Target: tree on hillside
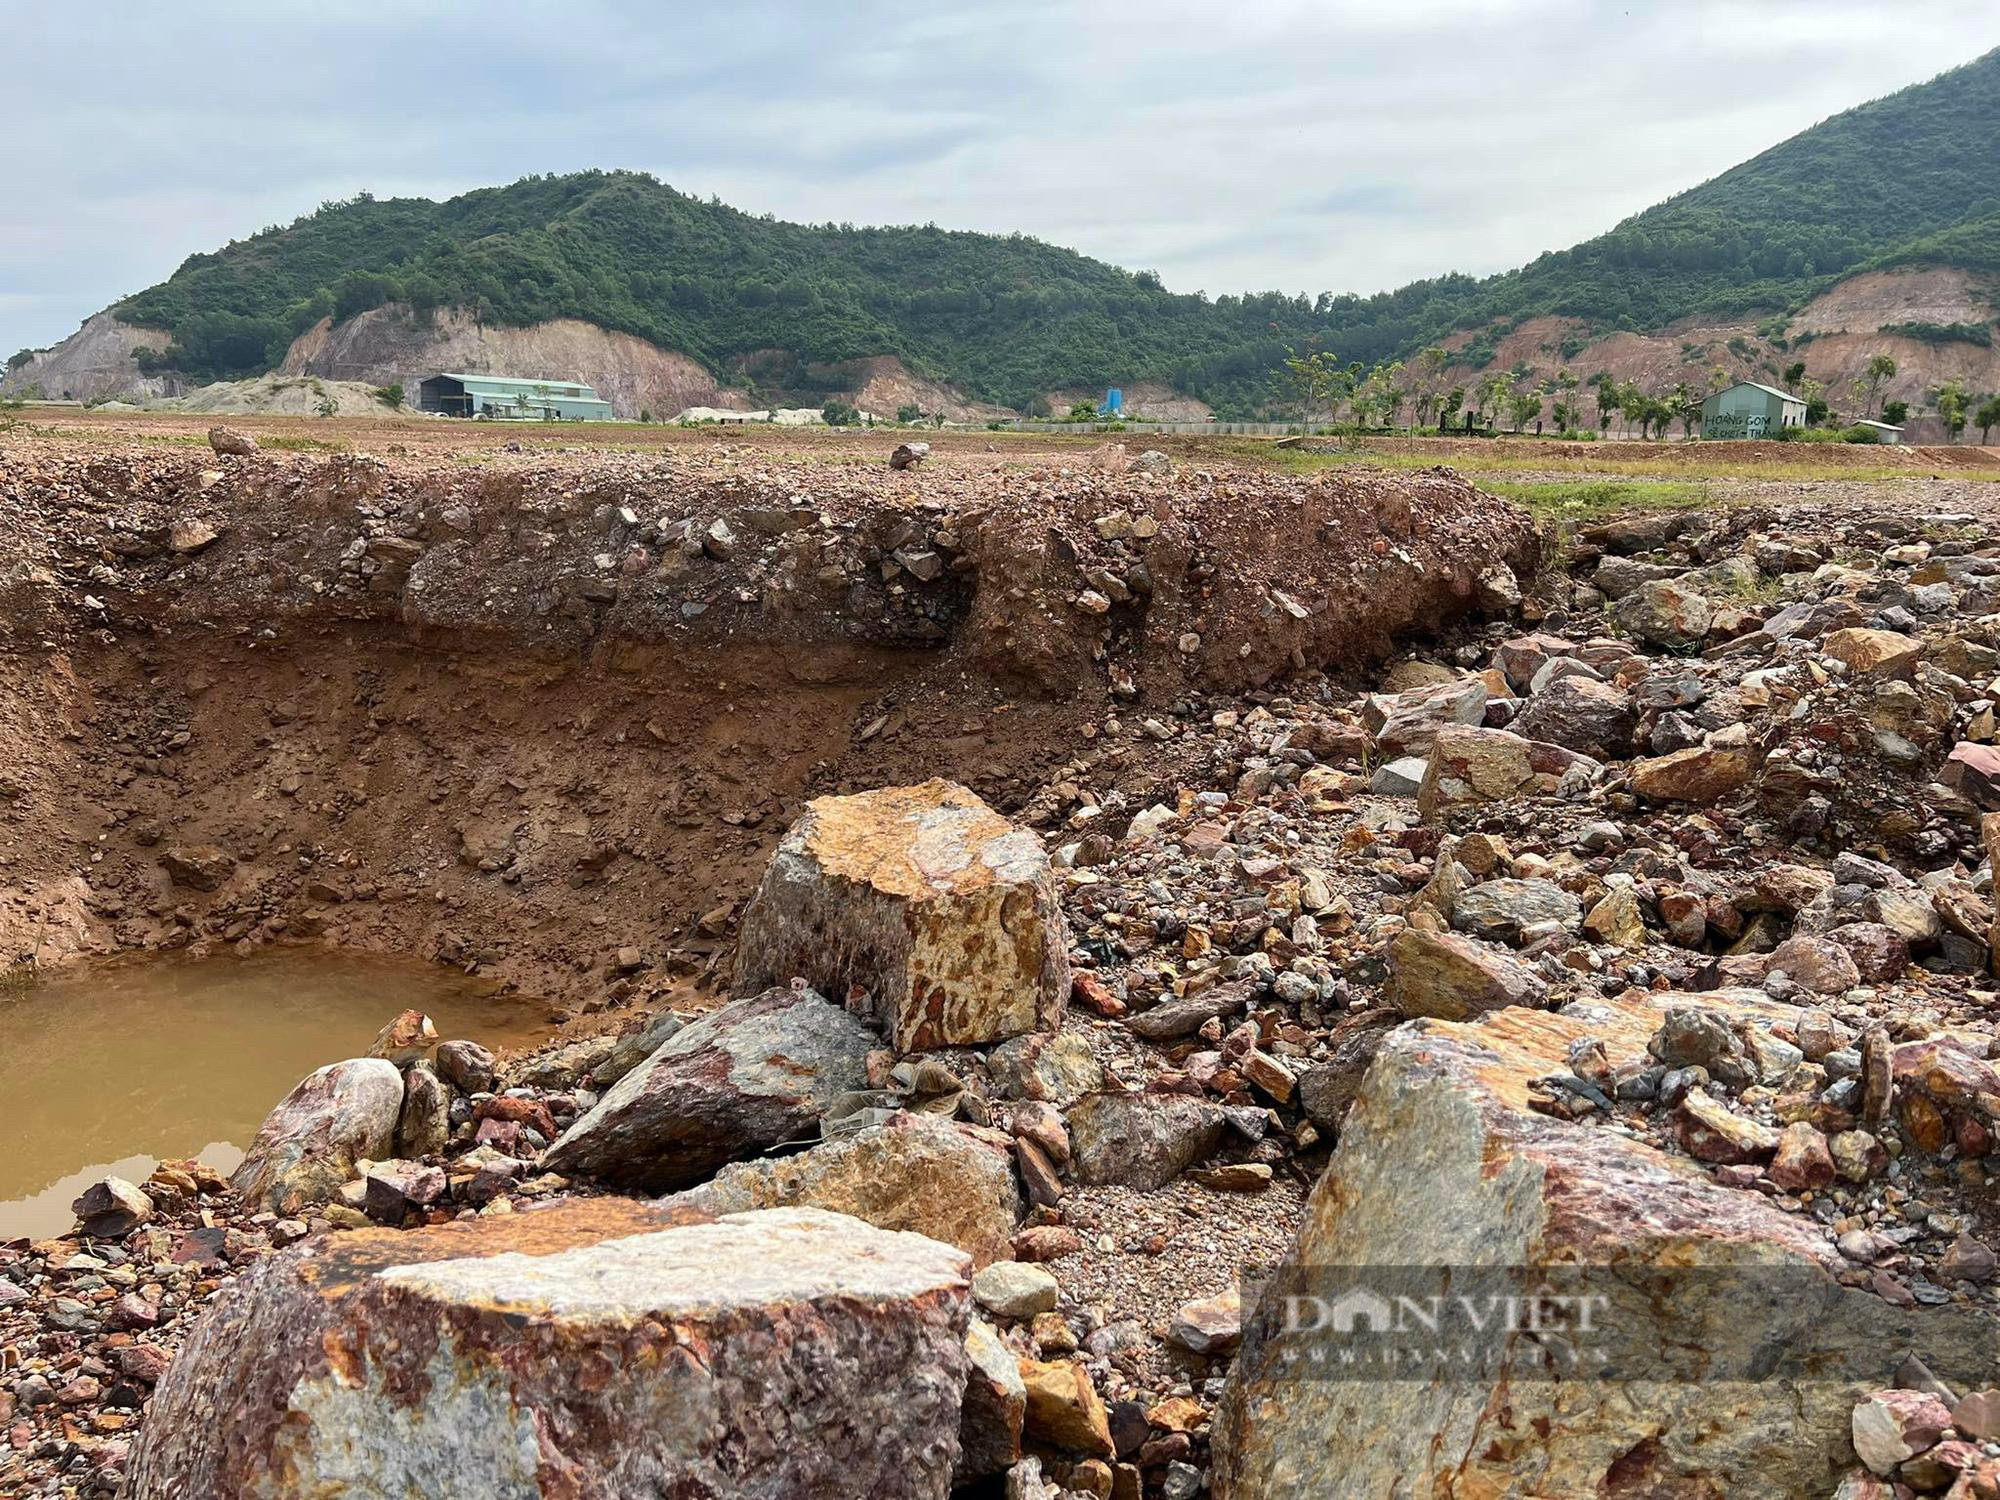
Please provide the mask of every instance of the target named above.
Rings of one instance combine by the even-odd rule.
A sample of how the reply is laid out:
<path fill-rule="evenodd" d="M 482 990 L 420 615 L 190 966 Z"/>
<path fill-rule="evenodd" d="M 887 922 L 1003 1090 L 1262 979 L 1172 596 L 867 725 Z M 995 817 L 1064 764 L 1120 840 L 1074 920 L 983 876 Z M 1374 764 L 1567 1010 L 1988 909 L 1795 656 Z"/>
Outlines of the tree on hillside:
<path fill-rule="evenodd" d="M 1785 368 L 1782 378 L 1787 391 L 1796 395 L 1799 391 L 1799 387 L 1805 376 L 1806 368 L 1804 361 L 1797 361 Z"/>
<path fill-rule="evenodd" d="M 1628 433 L 1633 425 L 1639 426 L 1641 438 L 1646 437 L 1650 418 L 1648 399 L 1635 382 L 1628 382 L 1621 385 L 1618 392 L 1620 411 L 1626 422 Z"/>
<path fill-rule="evenodd" d="M 1806 404 L 1805 421 L 1807 426 L 1820 426 L 1825 424 L 1831 416 L 1831 408 L 1824 395 L 1825 387 L 1822 382 L 1812 379 L 1802 379 L 1799 384 L 1798 394 Z"/>
<path fill-rule="evenodd" d="M 1892 357 L 1883 354 L 1872 357 L 1868 364 L 1865 375 L 1856 381 L 1857 392 L 1865 391 L 1867 399 L 1865 410 L 1870 418 L 1874 418 L 1876 402 L 1883 381 L 1897 374 L 1897 363 Z"/>
<path fill-rule="evenodd" d="M 1449 357 L 1441 346 L 1433 345 L 1423 349 L 1410 364 L 1411 393 L 1414 399 L 1414 417 L 1418 426 L 1429 426 L 1441 392 L 1442 371 Z"/>
<path fill-rule="evenodd" d="M 1440 430 L 1455 422 L 1463 406 L 1466 394 L 1463 387 L 1454 386 L 1442 397 L 1438 411 L 1438 425 Z"/>
<path fill-rule="evenodd" d="M 2000 424 L 2000 394 L 1987 396 L 1973 415 L 1972 420 L 1981 429 L 1981 445 L 1989 444 L 1992 427 Z"/>
<path fill-rule="evenodd" d="M 1684 439 L 1691 439 L 1694 424 L 1701 417 L 1704 395 L 1685 381 L 1680 381 L 1674 386 L 1666 401 L 1674 415 L 1681 423 Z"/>
<path fill-rule="evenodd" d="M 1530 390 L 1512 394 L 1508 401 L 1508 409 L 1513 431 L 1518 434 L 1522 431 L 1526 424 L 1538 417 L 1543 408 L 1543 398 L 1540 393 Z"/>
<path fill-rule="evenodd" d="M 1408 388 L 1405 364 L 1397 360 L 1378 366 L 1370 376 L 1378 388 L 1378 405 L 1385 415 L 1387 423 L 1392 427 L 1398 424 L 1402 407 L 1407 398 Z"/>
<path fill-rule="evenodd" d="M 1892 425 L 1900 426 L 1906 422 L 1909 412 L 1909 403 L 1901 400 L 1892 400 L 1885 403 L 1882 410 L 1882 420 Z"/>
<path fill-rule="evenodd" d="M 1948 440 L 1955 443 L 1966 424 L 1969 398 L 1961 381 L 1953 379 L 1937 387 L 1933 393 L 1933 405 L 1947 432 Z"/>
<path fill-rule="evenodd" d="M 1496 421 L 1512 397 L 1515 378 L 1512 372 L 1489 370 L 1480 380 L 1475 388 L 1475 411 L 1484 426 L 1490 412 Z"/>
<path fill-rule="evenodd" d="M 1607 433 L 1613 419 L 1618 413 L 1620 406 L 1620 395 L 1616 379 L 1607 372 L 1599 371 L 1586 382 L 1593 390 L 1597 414 L 1597 424 L 1600 432 Z"/>
<path fill-rule="evenodd" d="M 1327 351 L 1309 351 L 1303 355 L 1289 349 L 1277 379 L 1291 403 L 1299 409 L 1302 421 L 1309 424 L 1321 419 L 1320 414 L 1331 420 L 1343 389 L 1343 373 L 1335 356 Z"/>
<path fill-rule="evenodd" d="M 1555 397 L 1550 407 L 1550 414 L 1560 431 L 1566 432 L 1574 429 L 1580 416 L 1580 411 L 1574 396 L 1581 382 L 1573 371 L 1564 368 L 1547 383 L 1551 394 Z"/>

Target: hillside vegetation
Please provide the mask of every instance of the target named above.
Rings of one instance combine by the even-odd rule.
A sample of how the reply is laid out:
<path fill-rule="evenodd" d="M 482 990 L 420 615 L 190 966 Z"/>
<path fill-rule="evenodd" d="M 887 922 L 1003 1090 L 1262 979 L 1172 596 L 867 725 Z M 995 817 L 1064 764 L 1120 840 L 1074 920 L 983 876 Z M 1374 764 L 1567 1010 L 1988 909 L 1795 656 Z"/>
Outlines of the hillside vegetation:
<path fill-rule="evenodd" d="M 1544 312 L 1581 317 L 1597 330 L 1655 328 L 1687 315 L 1790 310 L 1841 275 L 1865 267 L 1937 262 L 2000 272 L 2000 50 L 1931 81 L 1844 113 L 1594 239 L 1490 279 L 1447 276 L 1369 297 L 1172 294 L 1149 272 L 1133 273 L 1021 235 L 783 223 L 684 195 L 642 173 L 592 171 L 471 192 L 444 202 L 358 197 L 184 263 L 173 276 L 114 309 L 125 321 L 170 332 L 173 344 L 148 362 L 200 380 L 242 377 L 275 368 L 291 339 L 318 321 L 400 301 L 418 314 L 461 305 L 487 321 L 517 327 L 565 315 L 637 335 L 726 371 L 734 357 L 778 348 L 796 361 L 780 382 L 793 391 L 834 390 L 838 381 L 807 366 L 887 353 L 978 398 L 1018 407 L 1050 389 L 1164 380 L 1232 415 L 1262 406 L 1287 347 L 1312 344 L 1362 362 L 1396 357 L 1458 329 L 1499 329 Z"/>

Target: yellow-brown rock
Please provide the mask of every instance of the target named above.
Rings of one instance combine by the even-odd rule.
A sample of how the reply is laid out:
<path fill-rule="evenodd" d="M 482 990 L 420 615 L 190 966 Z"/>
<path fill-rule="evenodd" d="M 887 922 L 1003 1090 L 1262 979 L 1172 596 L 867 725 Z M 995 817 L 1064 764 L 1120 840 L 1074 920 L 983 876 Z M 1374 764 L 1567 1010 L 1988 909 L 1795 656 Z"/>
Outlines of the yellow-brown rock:
<path fill-rule="evenodd" d="M 1912 637 L 1893 631 L 1860 627 L 1851 627 L 1830 632 L 1821 643 L 1821 649 L 1828 655 L 1844 663 L 1857 675 L 1892 675 L 1910 668 L 1922 653 L 1922 643 Z"/>
<path fill-rule="evenodd" d="M 1059 1026 L 1070 986 L 1067 935 L 1047 854 L 1035 833 L 1009 823 L 965 787 L 935 779 L 924 784 L 814 800 L 780 845 L 743 922 L 739 953 L 738 991 L 747 992 L 802 976 L 827 996 L 873 1017 L 899 1052 L 984 1043 Z"/>
<path fill-rule="evenodd" d="M 1643 796 L 1657 800 L 1712 804 L 1740 789 L 1749 782 L 1755 764 L 1749 751 L 1697 746 L 1632 763 L 1629 774 L 1633 789 Z"/>
<path fill-rule="evenodd" d="M 1044 1362 L 1022 1357 L 1019 1370 L 1026 1389 L 1026 1418 L 1024 1432 L 1028 1439 L 1067 1451 L 1111 1457 L 1115 1451 L 1110 1434 L 1108 1412 L 1083 1365 L 1066 1361 Z"/>

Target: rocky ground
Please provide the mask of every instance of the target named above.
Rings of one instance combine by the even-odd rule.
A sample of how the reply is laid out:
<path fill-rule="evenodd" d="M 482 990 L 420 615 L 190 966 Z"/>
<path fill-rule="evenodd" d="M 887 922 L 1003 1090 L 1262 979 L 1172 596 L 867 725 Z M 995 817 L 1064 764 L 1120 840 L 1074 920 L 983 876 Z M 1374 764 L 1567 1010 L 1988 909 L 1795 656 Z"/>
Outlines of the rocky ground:
<path fill-rule="evenodd" d="M 480 960 L 525 902 L 565 945 L 579 898 L 608 918 L 571 1037 L 539 1056 L 496 1061 L 401 1017 L 369 1057 L 323 1069 L 277 1111 L 233 1186 L 182 1168 L 87 1196 L 76 1236 L 0 1250 L 0 1488 L 32 1496 L 224 1482 L 221 1456 L 164 1436 L 135 1466 L 131 1444 L 168 1362 L 237 1272 L 271 1263 L 219 1316 L 290 1328 L 305 1312 L 285 1245 L 365 1222 L 371 1268 L 603 1239 L 548 1207 L 601 1191 L 661 1200 L 611 1240 L 821 1208 L 950 1244 L 966 1256 L 954 1311 L 911 1287 L 910 1327 L 955 1319 L 906 1361 L 965 1391 L 957 1459 L 913 1444 L 880 1491 L 1045 1494 L 1980 1495 L 2000 1494 L 1993 1130 L 1999 1117 L 1991 850 L 2000 828 L 2000 544 L 1978 495 L 1865 487 L 1607 522 L 1551 545 L 1541 577 L 1521 519 L 1430 475 L 1357 490 L 1224 471 L 1035 470 L 1013 479 L 934 472 L 892 506 L 886 470 L 767 474 L 613 464 L 582 487 L 524 459 L 472 479 L 260 457 L 258 474 L 47 451 L 13 470 L 14 498 L 54 493 L 17 532 L 15 680 L 65 682 L 83 764 L 109 772 L 103 826 L 61 816 L 67 765 L 15 778 L 9 898 L 40 922 L 65 879 L 71 942 L 410 938 L 411 925 L 356 922 L 384 854 L 356 833 L 339 902 L 272 872 L 306 845 L 296 824 L 166 823 L 178 799 L 244 800 L 357 683 L 332 657 L 412 655 L 403 695 L 365 699 L 362 753 L 414 728 L 434 754 L 453 721 L 416 703 L 437 656 L 537 630 L 604 673 L 537 668 L 564 710 L 486 711 L 405 809 L 395 758 L 338 822 L 456 834 L 410 873 L 411 898 L 437 884 Z M 1276 1331 L 1238 1303 L 1241 1278 L 1292 1264 L 1461 1264 L 1500 1253 L 1522 1263 L 1786 1267 L 1859 1333 L 1846 1365 L 1763 1387 L 1668 1383 L 1629 1403 L 1590 1382 L 1523 1383 L 1514 1366 L 1465 1389 L 1270 1380 Z M 642 815 L 603 768 L 685 764 L 685 726 L 642 739 L 653 672 L 747 639 L 779 660 L 860 649 L 851 691 L 816 724 L 843 747 L 760 800 L 727 865 L 665 936 L 642 931 L 656 849 L 603 827 Z M 159 712 L 180 634 L 237 652 L 213 689 L 260 710 L 223 757 L 187 762 L 223 720 Z M 585 772 L 598 868 L 545 854 L 556 813 L 479 824 L 469 813 L 542 797 L 562 755 Z M 223 1368 L 211 1334 L 162 1398 L 191 1432 Z M 259 651 L 323 686 L 302 717 L 235 675 Z M 363 1290 L 328 1314 L 381 1363 L 388 1303 Z M 804 536 L 827 575 L 806 609 L 780 603 L 807 576 L 785 539 Z M 813 495 L 797 530 L 757 531 L 778 489 Z M 806 793 L 911 783 L 895 802 L 841 797 L 796 822 Z M 1438 626 L 1420 649 L 1370 667 L 1369 655 L 1419 622 Z M 930 773 L 968 780 L 1009 816 L 992 818 Z M 684 799 L 679 833 L 713 827 L 715 800 Z M 537 532 L 562 566 L 510 573 Z M 1727 1342 L 1682 1308 L 1675 1340 Z M 829 1332 L 865 1363 L 880 1331 Z M 264 798 L 298 821 L 302 786 Z M 178 550 L 175 525 L 218 533 Z M 56 712 L 24 690 L 15 715 Z"/>

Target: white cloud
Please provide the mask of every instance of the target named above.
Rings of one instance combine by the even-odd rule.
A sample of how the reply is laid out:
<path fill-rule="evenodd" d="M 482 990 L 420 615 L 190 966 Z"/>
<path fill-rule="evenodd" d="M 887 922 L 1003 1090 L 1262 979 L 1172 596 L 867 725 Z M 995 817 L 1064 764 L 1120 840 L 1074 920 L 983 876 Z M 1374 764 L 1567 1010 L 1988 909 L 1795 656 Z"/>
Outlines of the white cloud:
<path fill-rule="evenodd" d="M 30 3 L 0 57 L 11 131 L 0 246 L 0 350 L 62 338 L 86 312 L 168 275 L 181 259 L 357 190 L 434 195 L 588 165 L 646 168 L 685 190 L 790 218 L 1025 231 L 1131 267 L 1158 268 L 1174 288 L 1369 291 L 1449 270 L 1498 271 L 1590 235 L 1847 106 L 1930 76 L 2000 41 L 2000 17 L 1982 0 L 1893 9 L 1868 0 L 1765 0 L 1747 47 L 1741 8 L 1714 0 L 1401 0 L 1390 6 L 1319 0 L 1161 0 L 1140 10 L 1035 0 L 916 9 L 869 0 L 842 6 L 773 0 L 751 8 L 586 0 L 557 8 L 503 0 L 467 14 L 324 0 L 310 12 L 245 0 L 191 0 L 172 9 Z"/>

